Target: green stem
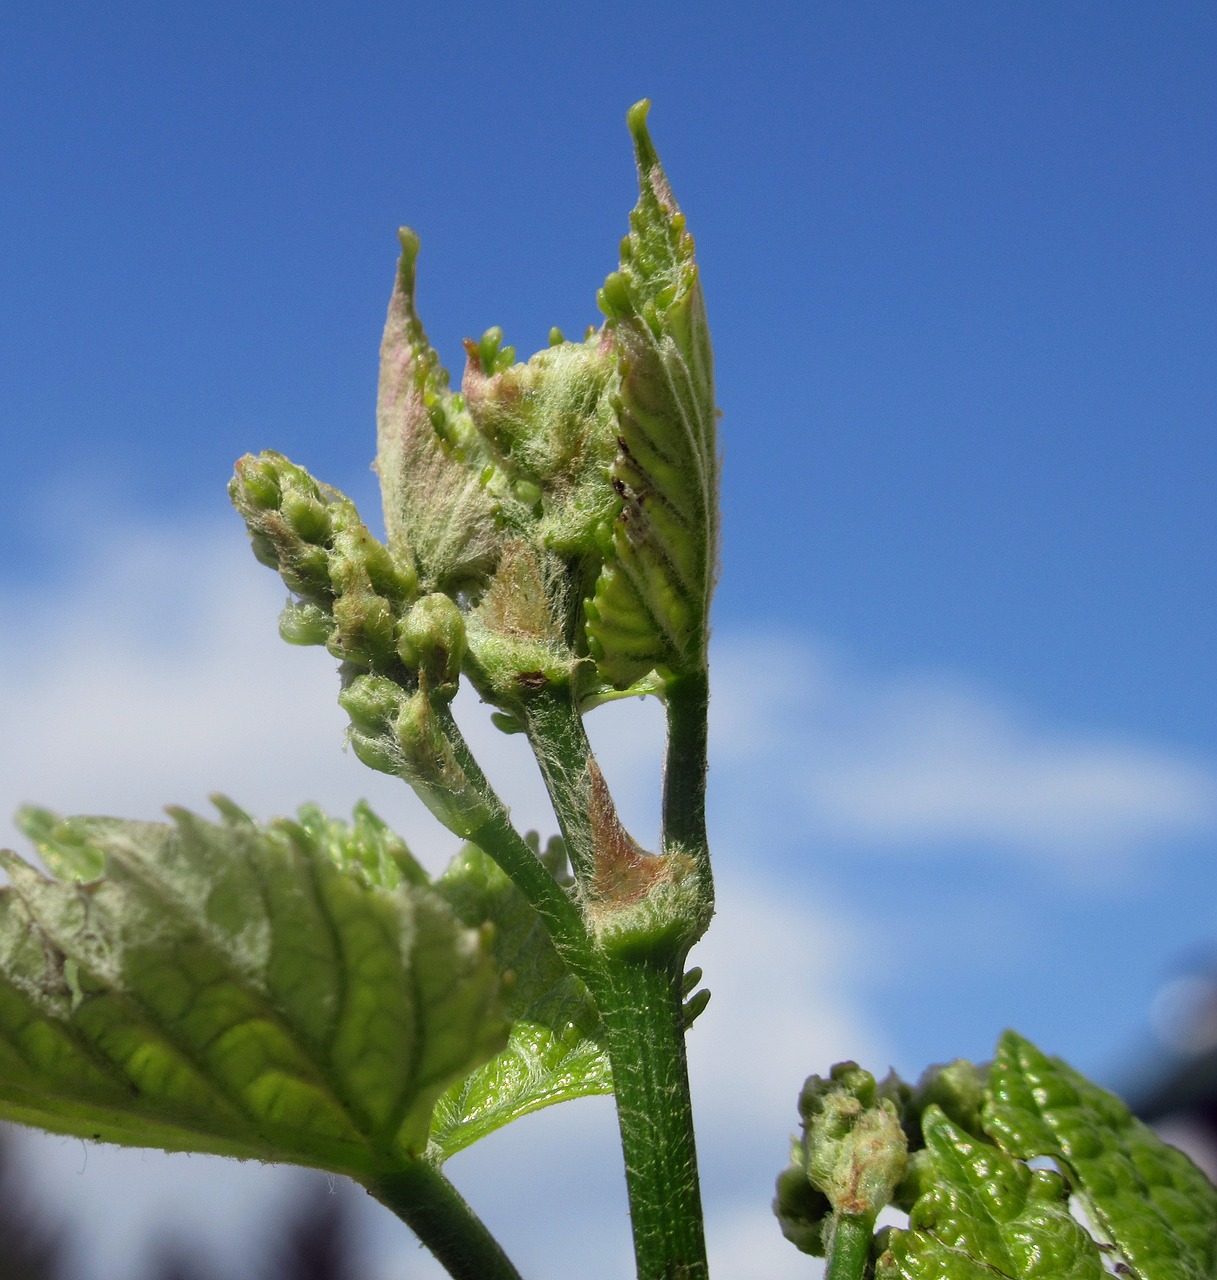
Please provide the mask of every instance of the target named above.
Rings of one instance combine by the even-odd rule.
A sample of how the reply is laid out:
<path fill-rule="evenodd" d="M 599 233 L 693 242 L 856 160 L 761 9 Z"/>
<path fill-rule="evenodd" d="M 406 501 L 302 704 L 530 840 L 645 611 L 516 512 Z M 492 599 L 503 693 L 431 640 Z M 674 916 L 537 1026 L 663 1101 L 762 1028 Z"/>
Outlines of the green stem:
<path fill-rule="evenodd" d="M 594 876 L 595 850 L 589 811 L 590 773 L 593 755 L 580 714 L 568 689 L 543 689 L 531 695 L 523 712 L 527 733 L 555 812 L 578 883 L 586 894 Z"/>
<path fill-rule="evenodd" d="M 542 918 L 557 949 L 576 974 L 586 983 L 598 968 L 592 954 L 590 940 L 578 907 L 516 830 L 505 807 L 473 756 L 447 704 L 438 703 L 433 706 L 433 713 L 467 779 L 479 793 L 490 816 L 468 838 L 490 855 L 520 890 Z"/>
<path fill-rule="evenodd" d="M 366 1184 L 368 1191 L 406 1223 L 455 1280 L 521 1280 L 520 1275 L 484 1224 L 442 1172 L 424 1159 L 417 1159 Z"/>
<path fill-rule="evenodd" d="M 836 1219 L 823 1280 L 863 1280 L 868 1264 L 875 1220 L 875 1215 L 838 1214 Z"/>
<path fill-rule="evenodd" d="M 708 1273 L 685 1051 L 681 964 L 676 957 L 615 957 L 611 974 L 611 994 L 600 1005 L 606 1026 L 624 1157 L 639 1280 L 704 1280 Z"/>
<path fill-rule="evenodd" d="M 639 1280 L 704 1280 L 708 1273 L 684 1038 L 683 963 L 687 945 L 674 945 L 667 934 L 651 945 L 605 955 L 602 979 L 590 984 L 605 1023 L 623 1151 Z M 586 893 L 593 884 L 597 853 L 589 805 L 593 757 L 579 712 L 566 690 L 543 690 L 528 699 L 525 724 L 580 882 Z M 700 805 L 704 790 L 704 730 L 699 740 L 694 723 L 697 699 L 689 696 L 682 705 L 688 711 L 668 799 L 680 842 L 690 842 L 699 828 L 697 815 L 684 815 L 684 808 Z M 703 783 L 697 784 L 697 761 L 700 757 Z M 700 702 L 704 722 L 705 694 Z"/>

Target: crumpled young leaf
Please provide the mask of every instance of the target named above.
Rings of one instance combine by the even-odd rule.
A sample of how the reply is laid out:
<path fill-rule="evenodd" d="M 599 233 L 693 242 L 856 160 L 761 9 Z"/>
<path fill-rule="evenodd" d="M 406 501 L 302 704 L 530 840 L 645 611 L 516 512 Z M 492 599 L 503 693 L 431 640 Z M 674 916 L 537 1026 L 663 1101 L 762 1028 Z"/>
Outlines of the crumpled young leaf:
<path fill-rule="evenodd" d="M 985 1142 L 976 1140 L 952 1123 L 936 1105 L 929 1106 L 920 1121 L 927 1146 L 915 1156 L 914 1183 L 924 1188 L 911 1208 L 908 1231 L 893 1231 L 876 1265 L 876 1280 L 1101 1280 L 1104 1272 L 1098 1249 L 1082 1226 L 1069 1214 L 1067 1186 L 1057 1173 L 1034 1171 Z"/>
<path fill-rule="evenodd" d="M 618 450 L 611 475 L 623 505 L 614 525 L 611 547 L 587 613 L 593 653 L 606 677 L 621 688 L 656 668 L 685 672 L 704 669 L 710 599 L 717 569 L 718 533 L 718 466 L 712 352 L 694 245 L 645 126 L 650 103 L 643 101 L 628 113 L 639 173 L 640 199 L 630 218 L 630 234 L 622 241 L 620 269 L 607 278 L 599 299 L 616 346 L 619 367 Z"/>
<path fill-rule="evenodd" d="M 1141 1280 L 1210 1280 L 1217 1272 L 1217 1189 L 1186 1155 L 1162 1142 L 1147 1126 L 1133 1116 L 1120 1100 L 1011 1031 L 1003 1035 L 992 1067 L 984 1118 L 986 1130 L 1010 1153 L 1025 1159 L 1050 1156 L 1066 1171 L 1095 1222 Z"/>
<path fill-rule="evenodd" d="M 425 1151 L 433 1106 L 443 1092 L 502 1048 L 507 1037 L 501 974 L 490 953 L 488 930 L 468 929 L 435 891 L 421 884 L 410 855 L 373 819 L 358 815 L 353 833 L 309 810 L 302 821 L 260 826 L 224 801 L 220 824 L 177 809 L 168 825 L 86 817 L 59 822 L 43 811 L 26 811 L 23 823 L 57 878 L 44 876 L 9 851 L 0 854 L 11 883 L 0 889 L 0 1117 L 63 1133 L 110 1142 L 300 1163 L 366 1178 L 392 1169 Z"/>
<path fill-rule="evenodd" d="M 403 227 L 399 233 L 402 250 L 382 342 L 378 404 L 378 448 L 376 464 L 382 491 L 385 523 L 391 552 L 399 559 L 412 561 L 426 589 L 448 593 L 480 590 L 499 555 L 498 503 L 486 484 L 490 459 L 465 410 L 462 398 L 448 389 L 449 376 L 428 339 L 416 309 L 415 296 L 419 239 L 413 231 Z"/>
<path fill-rule="evenodd" d="M 466 923 L 488 920 L 494 924 L 493 948 L 497 964 L 516 978 L 506 1000 L 513 1026 L 506 1048 L 448 1091 L 437 1104 L 432 1123 L 432 1156 L 444 1159 L 488 1133 L 528 1113 L 559 1102 L 612 1091 L 612 1079 L 600 1016 L 585 986 L 565 966 L 535 910 L 499 867 L 476 846 L 469 845 L 457 856 L 434 886 Z"/>

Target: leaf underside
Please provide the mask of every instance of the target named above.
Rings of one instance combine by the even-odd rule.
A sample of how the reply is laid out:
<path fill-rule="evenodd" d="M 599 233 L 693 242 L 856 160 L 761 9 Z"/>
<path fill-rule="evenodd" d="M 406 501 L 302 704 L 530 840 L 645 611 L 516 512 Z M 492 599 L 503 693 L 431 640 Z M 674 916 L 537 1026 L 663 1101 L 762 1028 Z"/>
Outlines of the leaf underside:
<path fill-rule="evenodd" d="M 508 1012 L 513 1024 L 506 1048 L 451 1089 L 438 1101 L 432 1123 L 432 1156 L 442 1160 L 519 1117 L 555 1103 L 612 1091 L 611 1075 L 600 1017 L 584 985 L 567 970 L 536 912 L 495 863 L 474 845 L 464 848 L 435 886 L 465 922 L 488 920 L 494 925 L 493 948 L 497 964 L 516 978 L 508 992 Z"/>
<path fill-rule="evenodd" d="M 376 828 L 356 822 L 360 840 L 343 841 L 341 824 L 280 822 L 263 828 L 225 801 L 218 825 L 177 810 L 170 825 L 85 817 L 60 823 L 44 812 L 26 811 L 25 824 L 57 879 L 44 876 L 7 850 L 0 855 L 11 884 L 0 889 L 0 1117 L 62 1133 L 110 1142 L 306 1164 L 360 1177 L 389 1170 L 425 1150 L 432 1109 L 440 1094 L 504 1046 L 507 1034 L 499 974 L 484 931 L 469 930 L 434 891 L 421 884 Z"/>

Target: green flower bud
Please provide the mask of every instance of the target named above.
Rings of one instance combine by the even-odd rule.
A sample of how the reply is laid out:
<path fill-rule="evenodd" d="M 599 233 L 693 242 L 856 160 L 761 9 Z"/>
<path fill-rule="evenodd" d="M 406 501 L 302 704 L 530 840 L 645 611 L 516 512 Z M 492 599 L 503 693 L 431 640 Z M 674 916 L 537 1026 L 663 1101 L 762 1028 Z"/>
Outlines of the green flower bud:
<path fill-rule="evenodd" d="M 893 1192 L 904 1176 L 908 1161 L 907 1142 L 894 1102 L 879 1096 L 874 1077 L 851 1061 L 834 1065 L 828 1079 L 812 1075 L 805 1083 L 798 1106 L 803 1119 L 805 1162 L 809 1179 L 828 1199 L 836 1213 L 870 1218 L 892 1201 Z"/>
<path fill-rule="evenodd" d="M 265 510 L 278 509 L 282 498 L 282 494 L 276 473 L 276 468 L 263 458 L 248 455 L 237 462 L 236 468 L 237 483 L 243 487 L 243 504 L 252 507 L 260 507 Z"/>
<path fill-rule="evenodd" d="M 328 505 L 343 496 L 319 484 L 306 472 L 278 453 L 268 451 L 256 456 L 248 455 L 238 461 L 228 492 L 247 525 L 257 559 L 278 571 L 291 592 L 325 609 L 331 602 L 328 542 L 332 532 Z"/>
<path fill-rule="evenodd" d="M 291 529 L 305 542 L 316 545 L 325 545 L 331 537 L 332 525 L 325 503 L 312 493 L 296 490 L 283 494 L 281 510 Z"/>
<path fill-rule="evenodd" d="M 596 528 L 614 518 L 620 503 L 607 475 L 617 444 L 611 395 L 615 363 L 611 348 L 596 334 L 588 344 L 560 343 L 536 354 L 525 364 L 504 364 L 502 352 L 487 366 L 487 339 L 471 347 L 462 385 L 466 408 L 475 428 L 497 456 L 504 480 L 497 489 L 509 518 L 530 531 L 538 548 L 552 549 L 566 557 L 599 556 Z"/>
<path fill-rule="evenodd" d="M 802 1145 L 796 1138 L 791 1145 L 791 1164 L 776 1178 L 775 1197 L 772 1206 L 784 1236 L 801 1251 L 812 1256 L 821 1257 L 825 1255 L 826 1243 L 824 1230 L 831 1212 L 831 1206 L 826 1196 L 814 1186 L 808 1178 Z"/>
<path fill-rule="evenodd" d="M 362 763 L 378 771 L 394 775 L 401 774 L 401 753 L 392 727 L 404 697 L 402 688 L 390 679 L 375 675 L 360 675 L 350 681 L 339 695 L 339 703 L 349 716 L 351 723 L 347 737 L 352 749 Z"/>
<path fill-rule="evenodd" d="M 702 988 L 693 994 L 683 1005 L 684 1025 L 687 1031 L 708 1005 L 712 994 L 708 988 Z"/>
<path fill-rule="evenodd" d="M 399 622 L 397 634 L 397 654 L 408 669 L 418 672 L 432 692 L 448 697 L 455 694 L 466 647 L 465 621 L 457 605 L 446 595 L 432 593 L 417 601 Z"/>
<path fill-rule="evenodd" d="M 387 739 L 363 734 L 353 730 L 349 735 L 349 742 L 354 753 L 361 763 L 374 770 L 392 775 L 399 775 L 399 757 Z"/>
<path fill-rule="evenodd" d="M 339 695 L 338 702 L 351 719 L 353 729 L 366 734 L 384 734 L 391 729 L 405 696 L 401 687 L 390 679 L 375 675 L 361 675 L 349 682 Z"/>
<path fill-rule="evenodd" d="M 515 349 L 511 346 L 500 349 L 504 333 L 500 327 L 494 326 L 486 331 L 478 343 L 466 343 L 471 355 L 476 352 L 482 372 L 488 377 L 508 368 L 515 362 Z"/>
<path fill-rule="evenodd" d="M 632 309 L 630 288 L 625 276 L 618 272 L 612 272 L 606 279 L 604 284 L 598 294 L 597 301 L 602 312 L 611 320 L 616 320 L 630 314 Z"/>
<path fill-rule="evenodd" d="M 330 650 L 340 659 L 382 671 L 391 665 L 395 656 L 395 634 L 396 618 L 389 602 L 368 589 L 344 592 L 334 601 L 333 612 L 336 629 L 330 641 Z"/>
<path fill-rule="evenodd" d="M 929 1106 L 937 1105 L 952 1122 L 970 1135 L 986 1140 L 981 1118 L 985 1097 L 986 1066 L 979 1068 L 962 1058 L 947 1064 L 932 1066 L 925 1071 L 912 1094 L 910 1110 L 916 1118 L 917 1128 L 915 1138 L 919 1146 L 923 1141 L 920 1129 L 920 1118 Z"/>
<path fill-rule="evenodd" d="M 280 613 L 279 622 L 279 634 L 287 643 L 304 646 L 327 644 L 334 627 L 334 619 L 331 613 L 315 604 L 289 601 Z"/>
<path fill-rule="evenodd" d="M 331 596 L 329 585 L 329 555 L 324 547 L 310 545 L 298 539 L 289 541 L 285 539 L 279 546 L 279 561 L 277 567 L 284 584 L 295 594 L 324 607 L 329 603 Z"/>
<path fill-rule="evenodd" d="M 306 471 L 271 451 L 239 460 L 229 491 L 248 525 L 256 557 L 277 570 L 298 601 L 284 610 L 279 624 L 282 637 L 294 644 L 324 644 L 339 659 L 388 675 L 398 668 L 395 633 L 398 615 L 417 591 L 417 576 L 411 563 L 401 563 L 366 529 L 351 501 L 335 489 L 318 483 Z"/>
<path fill-rule="evenodd" d="M 426 691 L 420 690 L 402 700 L 393 729 L 401 754 L 401 773 L 432 812 L 450 830 L 463 837 L 471 837 L 491 816 L 480 794 L 469 781 L 439 723 Z"/>

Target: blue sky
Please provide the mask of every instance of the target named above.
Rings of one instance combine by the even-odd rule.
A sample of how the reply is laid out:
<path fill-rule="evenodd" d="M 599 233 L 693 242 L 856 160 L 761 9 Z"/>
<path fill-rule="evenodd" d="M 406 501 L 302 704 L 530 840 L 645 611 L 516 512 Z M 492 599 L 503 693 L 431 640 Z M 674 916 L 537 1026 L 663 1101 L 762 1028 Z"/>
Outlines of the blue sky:
<path fill-rule="evenodd" d="M 371 474 L 376 353 L 402 221 L 422 234 L 420 303 L 435 345 L 459 368 L 461 338 L 498 323 L 522 353 L 598 320 L 593 301 L 635 196 L 624 109 L 646 94 L 656 141 L 698 242 L 716 347 L 724 465 L 715 823 L 724 880 L 763 902 L 800 903 L 838 942 L 831 965 L 798 927 L 772 983 L 837 981 L 833 1016 L 906 1072 L 955 1053 L 982 1057 L 1007 1022 L 1112 1082 L 1128 1079 L 1149 1047 L 1149 1002 L 1175 963 L 1217 933 L 1217 733 L 1214 419 L 1217 415 L 1217 11 L 1208 3 L 997 3 L 479 7 L 289 4 L 11 6 L 0 25 L 0 457 L 10 481 L 0 551 L 4 721 L 3 808 L 30 797 L 71 808 L 199 804 L 214 786 L 282 808 L 326 786 L 325 764 L 249 738 L 279 713 L 223 665 L 276 673 L 319 656 L 239 649 L 244 628 L 273 632 L 273 585 L 248 568 L 223 486 L 239 453 L 275 446 L 376 511 Z M 229 682 L 247 700 L 229 705 L 205 692 Z M 324 729 L 342 768 L 340 715 Z"/>

